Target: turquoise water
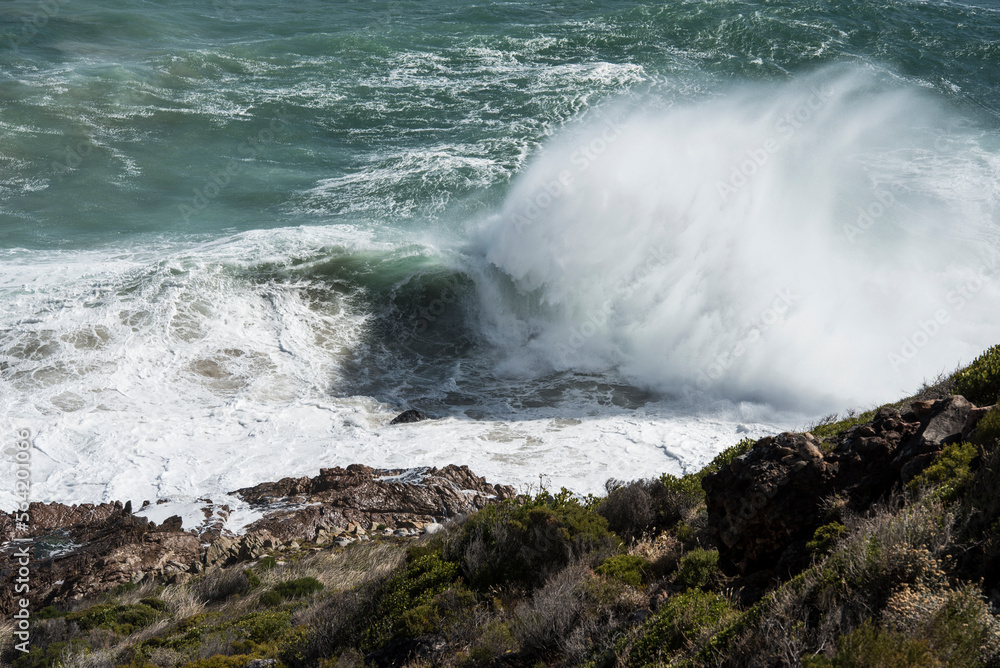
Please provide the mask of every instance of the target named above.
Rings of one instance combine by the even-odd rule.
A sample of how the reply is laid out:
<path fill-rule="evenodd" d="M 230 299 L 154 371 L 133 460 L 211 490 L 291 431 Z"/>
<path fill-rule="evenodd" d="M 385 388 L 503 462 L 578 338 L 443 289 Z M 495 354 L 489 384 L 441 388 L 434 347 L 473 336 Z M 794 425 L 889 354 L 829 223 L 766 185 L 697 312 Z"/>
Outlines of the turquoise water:
<path fill-rule="evenodd" d="M 0 413 L 9 424 L 32 423 L 52 446 L 48 492 L 80 484 L 66 499 L 123 493 L 161 477 L 177 463 L 138 464 L 188 438 L 244 442 L 253 430 L 239 411 L 286 425 L 261 439 L 273 444 L 293 429 L 346 444 L 330 463 L 420 462 L 436 453 L 493 470 L 573 459 L 570 449 L 556 453 L 544 427 L 496 437 L 496 424 L 565 418 L 596 435 L 593 446 L 614 463 L 630 442 L 649 445 L 648 469 L 694 466 L 742 428 L 761 434 L 826 412 L 890 400 L 998 341 L 996 259 L 1000 224 L 1000 5 L 992 2 L 452 2 L 10 0 L 0 10 Z M 407 406 L 459 424 L 426 442 L 455 441 L 447 456 L 425 444 L 376 446 L 362 433 Z M 65 473 L 81 451 L 100 459 L 110 440 L 135 453 L 121 474 Z M 338 417 L 313 433 L 293 407 L 319 406 Z M 521 454 L 477 455 L 483 443 L 521 443 Z M 670 429 L 703 419 L 705 428 Z"/>
<path fill-rule="evenodd" d="M 366 2 L 73 2 L 5 2 L 2 19 L 2 221 L 0 243 L 6 248 L 80 248 L 146 235 L 218 234 L 240 230 L 348 222 L 396 229 L 461 228 L 461 223 L 499 204 L 514 177 L 553 131 L 612 100 L 670 106 L 716 94 L 730 82 L 785 81 L 830 63 L 851 63 L 889 79 L 926 87 L 987 127 L 995 127 L 1000 98 L 1000 15 L 994 3 L 890 2 L 837 3 L 793 2 L 564 3 Z M 212 175 L 233 163 L 239 175 L 215 190 Z"/>

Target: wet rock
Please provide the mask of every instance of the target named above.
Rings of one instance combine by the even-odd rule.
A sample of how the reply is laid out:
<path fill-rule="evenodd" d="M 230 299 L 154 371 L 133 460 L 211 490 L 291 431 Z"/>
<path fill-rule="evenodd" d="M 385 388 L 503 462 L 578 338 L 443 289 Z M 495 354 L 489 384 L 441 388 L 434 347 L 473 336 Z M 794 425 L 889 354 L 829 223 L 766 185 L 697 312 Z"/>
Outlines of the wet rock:
<path fill-rule="evenodd" d="M 391 425 L 411 423 L 422 421 L 428 419 L 426 415 L 415 409 L 411 409 L 401 413 L 391 420 L 389 424 Z"/>

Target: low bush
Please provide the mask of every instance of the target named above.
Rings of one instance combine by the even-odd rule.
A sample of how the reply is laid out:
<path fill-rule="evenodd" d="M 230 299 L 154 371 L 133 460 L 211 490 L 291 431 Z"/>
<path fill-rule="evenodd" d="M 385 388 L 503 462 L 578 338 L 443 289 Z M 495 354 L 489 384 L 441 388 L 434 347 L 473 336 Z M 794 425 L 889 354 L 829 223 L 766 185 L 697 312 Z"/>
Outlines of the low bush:
<path fill-rule="evenodd" d="M 49 668 L 60 665 L 63 658 L 66 654 L 73 652 L 84 652 L 90 649 L 89 645 L 81 638 L 74 638 L 68 641 L 60 641 L 47 644 L 43 646 L 38 644 L 32 644 L 29 652 L 25 654 L 18 652 L 12 664 L 14 668 Z"/>
<path fill-rule="evenodd" d="M 969 366 L 955 374 L 955 393 L 963 396 L 978 406 L 982 406 L 995 404 L 1000 394 L 1000 344 L 991 347 L 972 362 Z"/>
<path fill-rule="evenodd" d="M 617 579 L 633 587 L 640 587 L 651 565 L 649 561 L 643 557 L 630 555 L 617 555 L 604 560 L 595 570 L 595 574 Z"/>
<path fill-rule="evenodd" d="M 608 521 L 609 528 L 624 539 L 633 541 L 639 538 L 656 524 L 657 513 L 654 507 L 653 495 L 656 491 L 658 481 L 640 480 L 624 483 L 611 479 L 606 484 L 607 496 L 600 501 L 597 507 L 597 512 Z"/>
<path fill-rule="evenodd" d="M 248 576 L 248 571 L 235 568 L 224 569 L 216 568 L 207 572 L 203 579 L 196 584 L 194 590 L 197 597 L 204 602 L 217 602 L 226 600 L 235 596 L 243 596 L 251 590 L 254 584 Z M 256 582 L 259 586 L 259 578 L 255 577 Z"/>
<path fill-rule="evenodd" d="M 971 464 L 979 453 L 978 447 L 971 443 L 961 442 L 945 445 L 941 453 L 934 462 L 907 484 L 907 487 L 912 493 L 924 488 L 930 488 L 945 501 L 952 501 L 960 495 L 962 488 L 972 477 Z"/>
<path fill-rule="evenodd" d="M 183 664 L 182 668 L 243 668 L 256 657 L 249 655 L 213 655 L 215 656 L 196 660 Z"/>
<path fill-rule="evenodd" d="M 835 521 L 821 526 L 816 529 L 812 539 L 806 543 L 806 547 L 809 552 L 816 556 L 822 556 L 830 553 L 838 540 L 846 533 L 847 529 L 845 525 Z"/>
<path fill-rule="evenodd" d="M 645 534 L 669 530 L 689 517 L 704 501 L 705 497 L 701 481 L 709 474 L 728 466 L 734 459 L 750 450 L 756 441 L 745 439 L 724 450 L 700 471 L 680 477 L 666 473 L 653 480 L 638 480 L 627 483 L 611 480 L 606 484 L 608 495 L 597 505 L 597 512 L 608 520 L 609 526 L 615 533 L 629 540 L 638 540 Z"/>
<path fill-rule="evenodd" d="M 705 586 L 718 571 L 719 554 L 717 550 L 694 549 L 681 558 L 676 581 L 683 586 L 689 588 L 700 588 Z"/>
<path fill-rule="evenodd" d="M 564 489 L 560 494 L 554 496 L 544 493 L 529 501 L 514 500 L 486 508 L 472 516 L 463 526 L 457 538 L 448 544 L 446 553 L 449 559 L 459 562 L 466 578 L 473 588 L 483 592 L 499 584 L 537 587 L 550 575 L 560 570 L 572 561 L 586 557 L 599 559 L 618 551 L 621 540 L 609 530 L 607 519 L 580 503 Z"/>
<path fill-rule="evenodd" d="M 904 634 L 876 627 L 867 619 L 860 627 L 848 634 L 841 636 L 837 642 L 837 652 L 833 660 L 821 657 L 807 658 L 802 663 L 807 668 L 931 668 L 944 665 L 933 657 L 926 641 L 910 638 Z"/>
<path fill-rule="evenodd" d="M 972 442 L 988 450 L 994 450 L 1000 442 L 1000 403 L 998 403 L 984 416 L 980 420 L 971 438 Z"/>
<path fill-rule="evenodd" d="M 628 650 L 627 664 L 632 666 L 663 665 L 669 663 L 674 653 L 693 649 L 736 619 L 738 615 L 728 600 L 715 594 L 694 589 L 672 596 L 660 610 L 640 628 L 636 639 Z"/>
<path fill-rule="evenodd" d="M 271 590 L 283 599 L 292 599 L 305 597 L 322 591 L 324 587 L 315 577 L 304 577 L 296 579 L 282 582 L 274 586 Z"/>
<path fill-rule="evenodd" d="M 66 620 L 77 624 L 81 630 L 90 630 L 96 628 L 103 628 L 111 630 L 120 635 L 128 635 L 136 629 L 150 625 L 161 615 L 161 611 L 144 603 L 128 605 L 114 605 L 106 604 L 98 605 L 79 611 L 67 614 Z"/>

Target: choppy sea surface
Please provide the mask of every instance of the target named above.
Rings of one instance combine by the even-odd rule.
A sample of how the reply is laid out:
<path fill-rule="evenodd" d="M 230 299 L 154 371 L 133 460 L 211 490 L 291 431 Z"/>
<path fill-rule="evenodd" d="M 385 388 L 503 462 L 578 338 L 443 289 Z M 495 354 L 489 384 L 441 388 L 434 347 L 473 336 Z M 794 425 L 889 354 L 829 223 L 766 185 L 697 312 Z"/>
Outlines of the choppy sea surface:
<path fill-rule="evenodd" d="M 893 400 L 1000 341 L 1000 6 L 995 2 L 890 1 L 546 2 L 350 2 L 227 0 L 7 0 L 0 9 L 0 433 L 13 445 L 16 428 L 32 430 L 32 500 L 66 502 L 216 496 L 245 485 L 357 462 L 384 467 L 465 464 L 494 481 L 599 492 L 605 480 L 691 471 L 742 438 L 802 427 L 831 412 Z M 435 420 L 388 427 L 396 412 L 417 407 Z M 0 488 L 0 508 L 17 500 L 13 482 Z M 3 479 L 14 481 L 15 464 L 6 459 Z"/>

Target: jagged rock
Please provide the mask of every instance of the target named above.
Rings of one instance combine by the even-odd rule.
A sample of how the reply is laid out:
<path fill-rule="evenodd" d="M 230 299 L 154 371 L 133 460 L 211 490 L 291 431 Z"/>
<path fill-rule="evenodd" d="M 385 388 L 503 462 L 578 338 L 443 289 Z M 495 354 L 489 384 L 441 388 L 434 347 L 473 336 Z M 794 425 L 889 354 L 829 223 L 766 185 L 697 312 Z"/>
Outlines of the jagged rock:
<path fill-rule="evenodd" d="M 201 546 L 198 536 L 173 529 L 171 524 L 153 529 L 146 519 L 125 513 L 121 503 L 69 507 L 62 504 L 46 504 L 32 503 L 30 509 L 32 520 L 32 535 L 39 539 L 50 540 L 53 535 L 72 542 L 72 546 L 59 556 L 33 560 L 31 573 L 32 605 L 35 609 L 102 593 L 121 583 L 141 581 L 154 573 L 188 569 L 188 565 L 200 559 Z M 0 563 L 0 614 L 7 615 L 14 610 L 13 587 L 9 585 L 15 574 L 17 561 L 4 557 Z"/>
<path fill-rule="evenodd" d="M 854 426 L 832 442 L 821 443 L 811 434 L 785 433 L 759 440 L 752 450 L 703 480 L 710 528 L 717 540 L 723 562 L 742 575 L 777 566 L 779 570 L 795 570 L 808 557 L 802 548 L 818 526 L 829 520 L 825 502 L 835 495 L 848 499 L 852 509 L 862 511 L 902 482 L 910 480 L 932 462 L 945 444 L 957 441 L 974 428 L 978 410 L 962 396 L 955 396 L 933 401 L 915 402 L 905 415 L 892 408 L 879 409 L 871 423 Z"/>
<path fill-rule="evenodd" d="M 238 491 L 249 502 L 262 508 L 265 516 L 247 528 L 240 538 L 221 535 L 222 524 L 183 531 L 181 516 L 172 516 L 158 525 L 131 513 L 131 506 L 120 502 L 71 506 L 58 503 L 32 503 L 29 508 L 31 522 L 28 528 L 18 531 L 11 514 L 0 512 L 0 544 L 5 544 L 0 560 L 0 616 L 14 612 L 13 580 L 18 563 L 8 555 L 20 544 L 9 542 L 14 538 L 61 545 L 61 552 L 47 559 L 40 550 L 33 555 L 31 580 L 33 609 L 103 593 L 121 583 L 182 582 L 213 567 L 254 560 L 271 550 L 300 550 L 300 543 L 315 540 L 341 546 L 370 539 L 367 533 L 379 524 L 415 526 L 479 509 L 496 499 L 511 498 L 515 493 L 512 487 L 489 484 L 463 466 L 401 470 L 379 470 L 355 464 L 346 468 L 324 469 L 317 478 L 289 478 Z M 204 500 L 220 518 L 230 510 L 225 506 L 215 506 Z M 354 530 L 347 536 L 345 525 Z"/>
<path fill-rule="evenodd" d="M 389 425 L 412 423 L 422 421 L 428 419 L 426 415 L 417 410 L 411 409 L 404 412 L 398 415 L 390 421 Z"/>
<path fill-rule="evenodd" d="M 247 663 L 244 668 L 269 668 L 276 665 L 276 659 L 255 659 Z"/>
<path fill-rule="evenodd" d="M 360 465 L 352 465 L 345 468 L 322 469 L 317 477 L 289 478 L 232 492 L 252 504 L 275 509 L 247 527 L 248 532 L 266 531 L 284 542 L 291 540 L 312 541 L 321 527 L 347 528 L 346 533 L 356 537 L 366 534 L 364 527 L 374 527 L 380 524 L 395 528 L 408 521 L 413 527 L 478 510 L 495 501 L 515 496 L 514 488 L 507 486 L 490 484 L 464 466 L 451 465 L 440 469 L 380 470 Z"/>
<path fill-rule="evenodd" d="M 209 546 L 204 556 L 205 565 L 210 566 L 217 564 L 226 562 L 232 556 L 232 551 L 237 542 L 235 539 L 227 537 L 220 537 Z"/>

